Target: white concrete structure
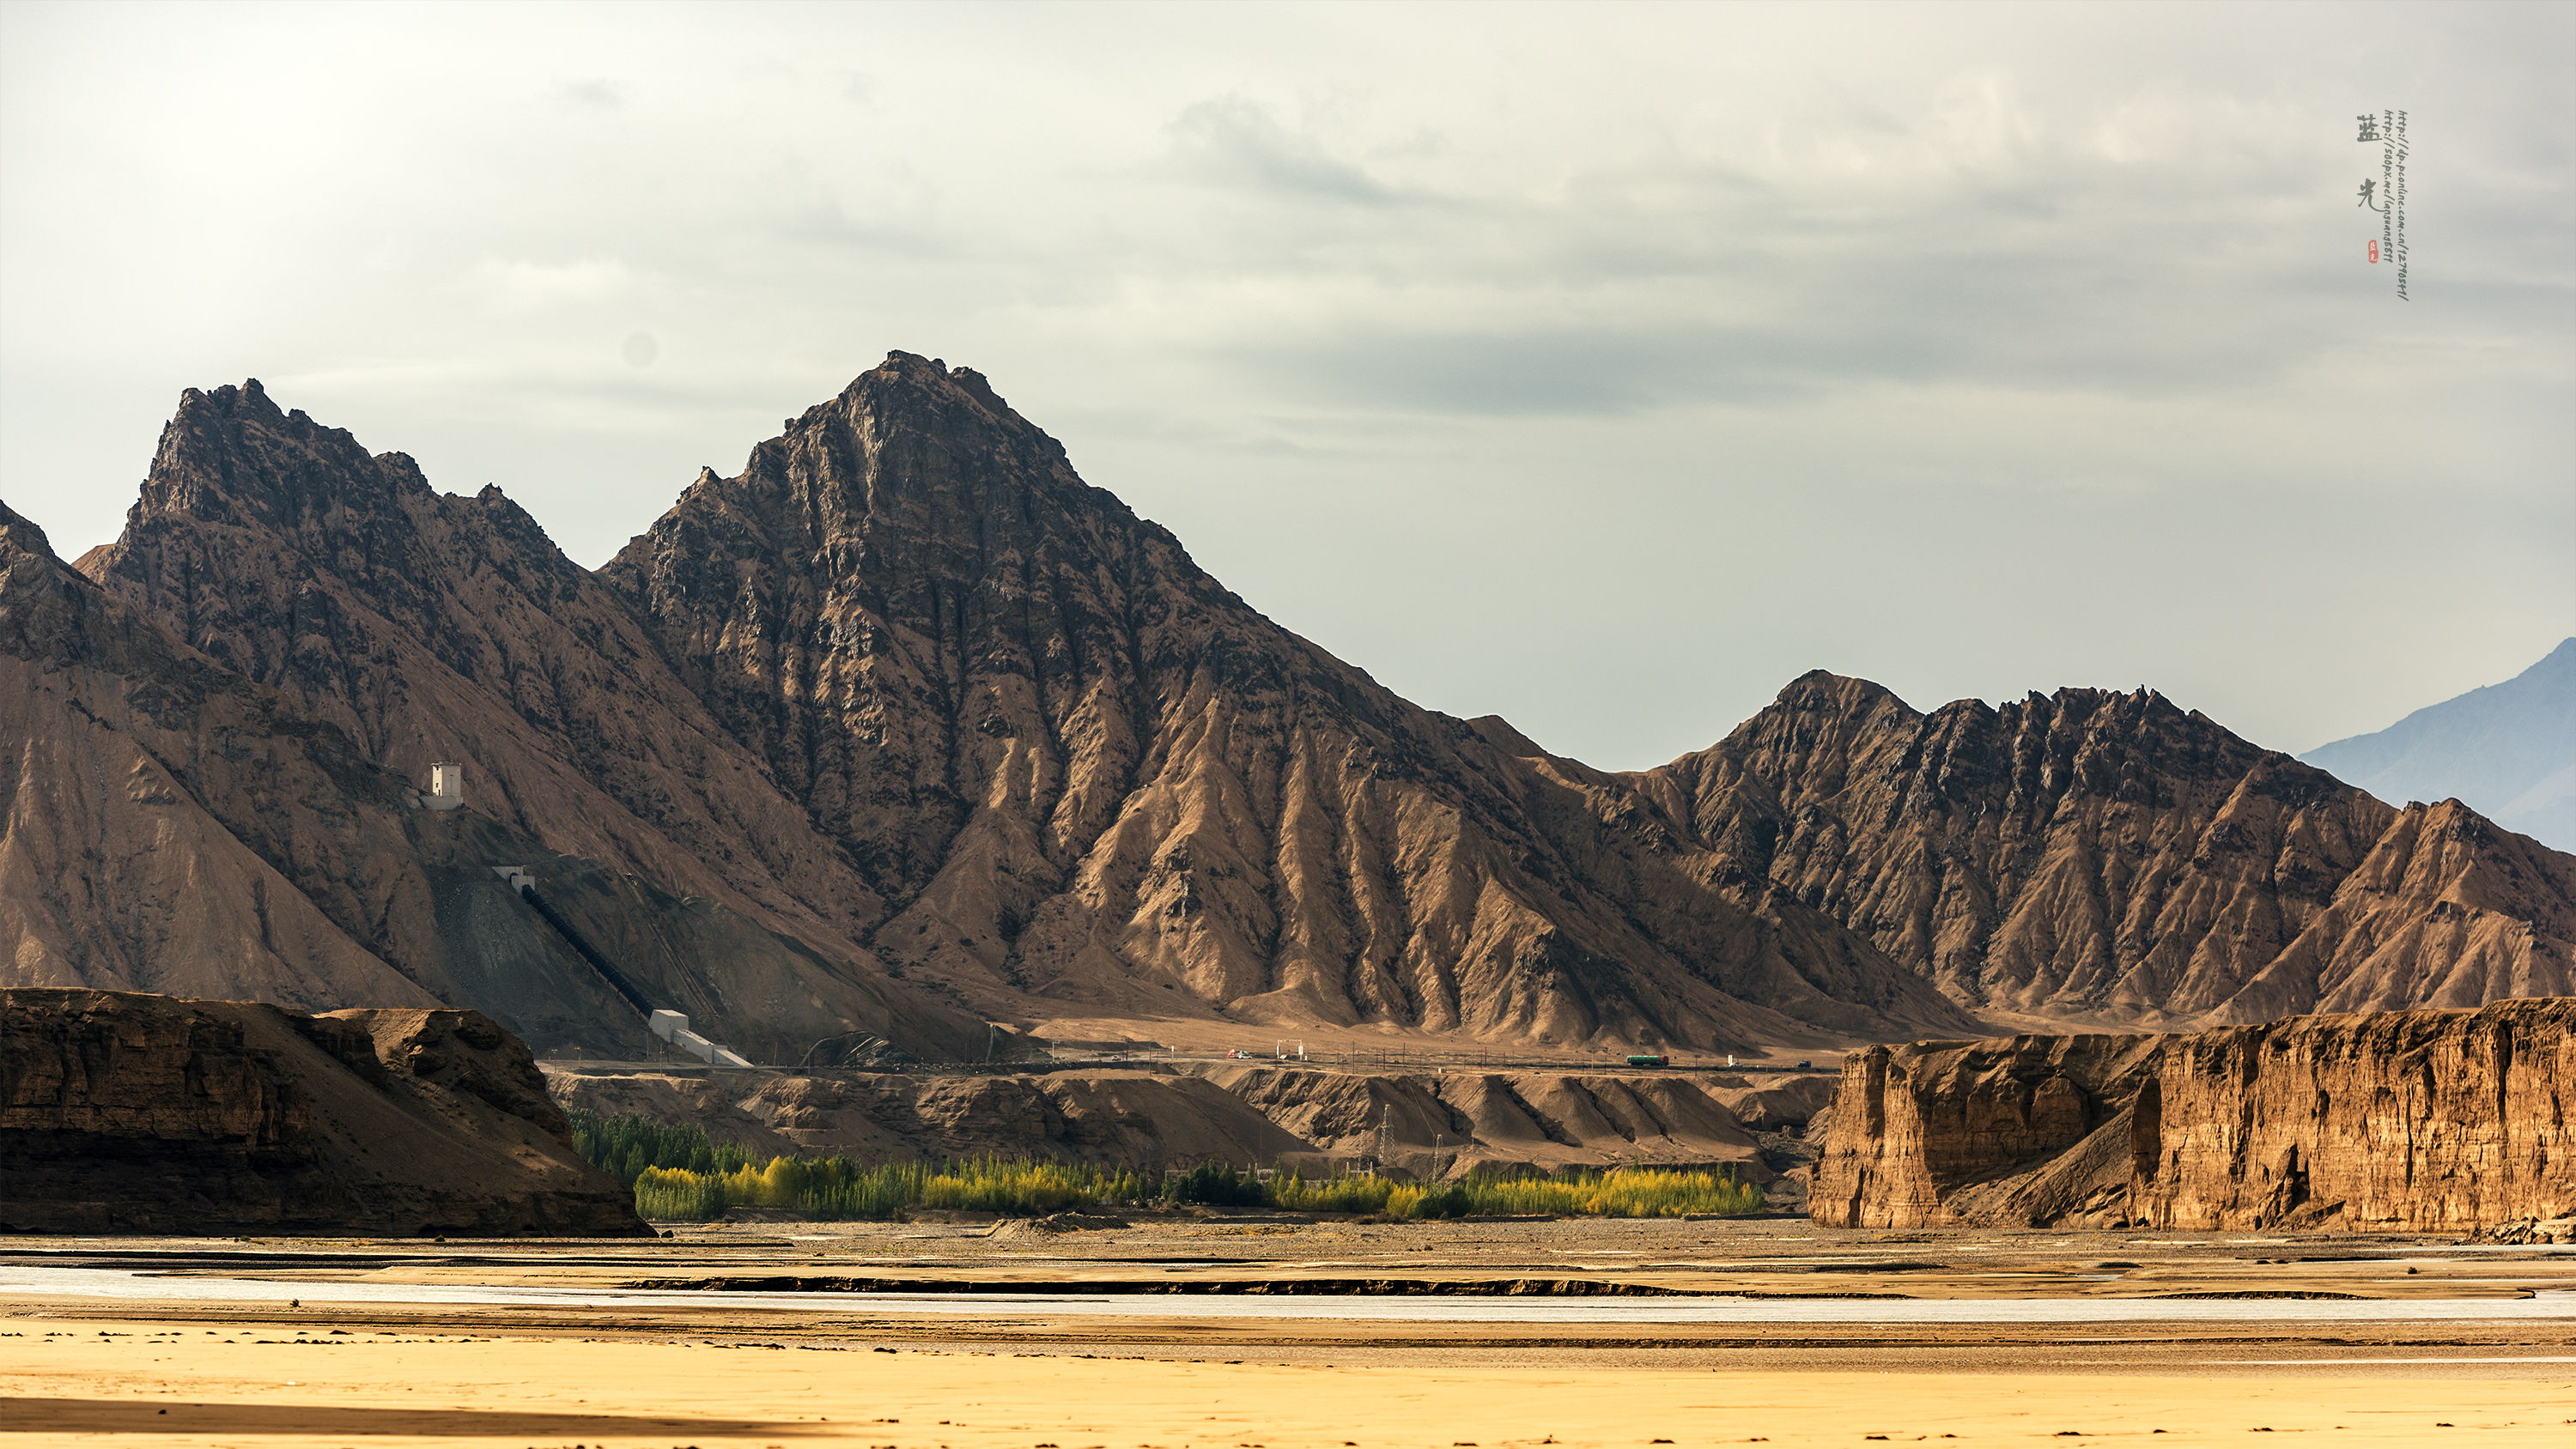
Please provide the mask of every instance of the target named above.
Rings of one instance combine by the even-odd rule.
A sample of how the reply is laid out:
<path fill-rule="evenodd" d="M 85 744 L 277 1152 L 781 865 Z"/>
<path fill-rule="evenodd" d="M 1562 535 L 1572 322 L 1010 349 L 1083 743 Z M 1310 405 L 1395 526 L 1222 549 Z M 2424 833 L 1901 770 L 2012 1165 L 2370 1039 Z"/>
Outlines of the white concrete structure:
<path fill-rule="evenodd" d="M 535 878 L 520 865 L 496 865 L 491 867 L 495 874 L 503 878 L 510 888 L 516 891 L 536 884 Z"/>
<path fill-rule="evenodd" d="M 423 803 L 430 809 L 447 810 L 461 808 L 464 802 L 462 796 L 464 768 L 460 763 L 441 762 L 432 764 L 430 790 Z"/>
<path fill-rule="evenodd" d="M 653 1034 L 713 1065 L 748 1067 L 753 1064 L 727 1047 L 709 1041 L 688 1028 L 686 1014 L 666 1010 L 655 1010 L 647 1020 Z"/>

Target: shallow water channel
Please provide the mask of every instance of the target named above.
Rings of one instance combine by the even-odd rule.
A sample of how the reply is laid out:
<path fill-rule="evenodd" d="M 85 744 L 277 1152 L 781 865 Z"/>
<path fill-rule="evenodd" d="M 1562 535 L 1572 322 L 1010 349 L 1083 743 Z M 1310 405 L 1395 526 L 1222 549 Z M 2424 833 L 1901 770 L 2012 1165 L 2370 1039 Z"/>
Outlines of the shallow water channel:
<path fill-rule="evenodd" d="M 1846 1299 L 1758 1299 L 1718 1295 L 1639 1298 L 1456 1297 L 1441 1295 L 1268 1296 L 1191 1294 L 730 1292 L 267 1280 L 255 1277 L 170 1276 L 119 1269 L 0 1264 L 0 1305 L 31 1295 L 250 1303 L 464 1304 L 548 1308 L 723 1307 L 882 1316 L 993 1318 L 1061 1317 L 1303 1319 L 1524 1324 L 1854 1324 L 1887 1326 L 1985 1323 L 2212 1322 L 2371 1323 L 2576 1320 L 2576 1290 L 2545 1290 L 2523 1299 L 2188 1299 L 2184 1298 Z"/>

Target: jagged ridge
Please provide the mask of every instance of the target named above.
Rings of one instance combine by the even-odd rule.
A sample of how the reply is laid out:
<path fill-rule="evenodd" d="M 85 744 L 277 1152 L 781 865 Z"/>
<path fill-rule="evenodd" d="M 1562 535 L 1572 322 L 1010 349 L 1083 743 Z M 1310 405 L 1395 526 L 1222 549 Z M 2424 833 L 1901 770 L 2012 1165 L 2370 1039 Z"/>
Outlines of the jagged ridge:
<path fill-rule="evenodd" d="M 1811 674 L 1718 746 L 1653 771 L 1612 775 L 1547 753 L 1503 723 L 1425 712 L 1262 616 L 1197 568 L 1175 538 L 1076 476 L 1058 443 L 1014 413 L 978 374 L 900 352 L 758 448 L 735 478 L 707 472 L 597 576 L 575 567 L 505 498 L 436 495 L 401 454 L 375 455 L 249 387 L 185 394 L 123 539 L 82 561 L 106 590 L 408 774 L 441 757 L 471 761 L 478 805 L 516 838 L 587 862 L 602 887 L 585 931 L 661 961 L 663 979 L 725 1037 L 788 1043 L 890 1021 L 937 1052 L 981 1048 L 967 1011 L 1036 1028 L 1103 1020 L 1209 1032 L 1250 1025 L 1376 1027 L 1563 1045 L 1652 1040 L 1719 1049 L 1975 1031 L 1961 1006 L 2119 1019 L 2235 1015 L 2566 989 L 2576 864 L 2449 805 L 2401 813 L 2156 698 L 2071 690 L 1993 710 L 1970 700 L 1921 716 L 1873 684 Z M 716 961 L 668 924 L 682 911 L 721 911 L 753 928 Z"/>

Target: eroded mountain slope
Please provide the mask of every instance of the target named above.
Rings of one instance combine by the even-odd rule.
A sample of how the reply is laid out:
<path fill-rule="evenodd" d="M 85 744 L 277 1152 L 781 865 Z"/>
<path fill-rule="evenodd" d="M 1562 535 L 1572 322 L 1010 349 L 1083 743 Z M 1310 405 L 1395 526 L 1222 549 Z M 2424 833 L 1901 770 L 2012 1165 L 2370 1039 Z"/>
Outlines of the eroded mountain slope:
<path fill-rule="evenodd" d="M 2452 1004 L 2569 988 L 2576 864 L 2449 805 L 2400 812 L 2153 696 L 2070 690 L 1993 709 L 1969 700 L 1923 715 L 1866 682 L 1811 674 L 1719 745 L 1651 772 L 1609 774 L 1548 753 L 1504 723 L 1426 712 L 1264 617 L 1199 569 L 1174 537 L 1076 476 L 1063 451 L 970 372 L 899 352 L 757 448 L 736 477 L 707 473 L 596 576 L 573 565 L 498 491 L 437 495 L 410 462 L 272 405 L 256 385 L 185 395 L 123 540 L 84 561 L 110 593 L 352 739 L 359 758 L 415 776 L 433 758 L 463 758 L 474 803 L 517 850 L 599 883 L 588 928 L 650 959 L 691 1014 L 785 1054 L 848 1023 L 895 1023 L 916 1052 L 979 1055 L 981 1018 L 1197 1040 L 1262 1026 L 1449 1033 L 1562 1047 L 1654 1041 L 1722 1051 L 1976 1032 L 1967 1009 L 2089 1020 L 2245 1019 L 2313 1006 Z M 309 897 L 377 957 L 427 981 L 352 899 L 370 892 L 353 864 Z M 461 842 L 437 865 L 487 865 Z"/>
<path fill-rule="evenodd" d="M 182 394 L 121 539 L 83 556 L 81 570 L 216 663 L 278 690 L 354 738 L 369 759 L 421 782 L 433 761 L 466 761 L 473 808 L 546 847 L 640 874 L 675 893 L 713 898 L 842 957 L 881 911 L 872 891 L 766 775 L 764 762 L 713 721 L 630 614 L 495 487 L 470 497 L 435 492 L 406 454 L 370 455 L 349 433 L 279 409 L 256 382 Z"/>
<path fill-rule="evenodd" d="M 601 572 L 647 622 L 677 671 L 898 907 L 874 940 L 880 955 L 1017 1016 L 1205 1013 L 1244 1023 L 1363 1023 L 1570 1044 L 1607 1036 L 1732 1045 L 1956 1028 L 1957 1012 L 1876 950 L 1793 902 L 1759 916 L 1693 868 L 1696 862 L 1595 813 L 1562 776 L 1583 767 L 1525 755 L 1518 735 L 1423 711 L 1257 613 L 1199 569 L 1173 537 L 1075 475 L 1059 445 L 1010 409 L 976 373 L 899 353 L 758 449 L 736 478 L 704 473 L 672 510 Z"/>
<path fill-rule="evenodd" d="M 2256 1020 L 2296 1011 L 2476 1005 L 2495 998 L 2576 991 L 2576 860 L 2494 826 L 2456 803 L 2400 810 L 2149 693 L 2067 689 L 1994 708 L 1969 699 L 1920 715 L 1880 686 L 1818 672 L 1800 679 L 1719 745 L 1637 778 L 1637 795 L 1675 835 L 1702 843 L 1740 876 L 1807 903 L 1928 976 L 1961 1003 L 2043 1016 L 2104 1020 Z"/>
<path fill-rule="evenodd" d="M 677 897 L 593 863 L 560 856 L 476 811 L 423 811 L 406 779 L 375 762 L 339 726 L 311 717 L 296 700 L 217 665 L 56 559 L 34 525 L 0 505 L 0 735 L 11 747 L 0 814 L 0 925 L 10 986 L 85 987 L 262 1000 L 305 1011 L 370 1006 L 474 1006 L 541 1047 L 635 1056 L 647 1048 L 640 1017 L 487 866 L 500 861 L 531 866 L 562 913 L 611 948 L 654 998 L 763 1056 L 788 1058 L 821 1037 L 862 1029 L 948 1055 L 982 1049 L 982 1024 L 777 936 L 721 902 Z"/>

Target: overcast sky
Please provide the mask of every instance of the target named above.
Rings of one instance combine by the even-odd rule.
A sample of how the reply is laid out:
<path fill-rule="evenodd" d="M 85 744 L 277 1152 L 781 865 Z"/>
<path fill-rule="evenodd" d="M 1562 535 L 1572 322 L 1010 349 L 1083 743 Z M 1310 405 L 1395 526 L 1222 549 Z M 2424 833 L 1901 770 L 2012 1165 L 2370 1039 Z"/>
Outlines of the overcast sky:
<path fill-rule="evenodd" d="M 1810 667 L 1879 679 L 1919 707 L 2075 685 L 2155 687 L 2265 745 L 2300 751 L 2518 672 L 2576 629 L 2576 15 L 2569 4 L 2123 5 L 158 6 L 0 5 L 0 497 L 45 526 L 66 558 L 115 535 L 180 389 L 245 379 L 465 493 L 496 482 L 593 567 L 662 511 L 703 463 L 735 473 L 751 446 L 898 347 L 970 366 L 1253 605 L 1432 708 L 1505 715 L 1547 746 L 1609 768 L 1644 767 L 1713 741 Z M 2408 110 L 2410 295 L 2365 252 L 2381 221 L 2357 196 L 2382 161 L 2355 114 Z"/>

